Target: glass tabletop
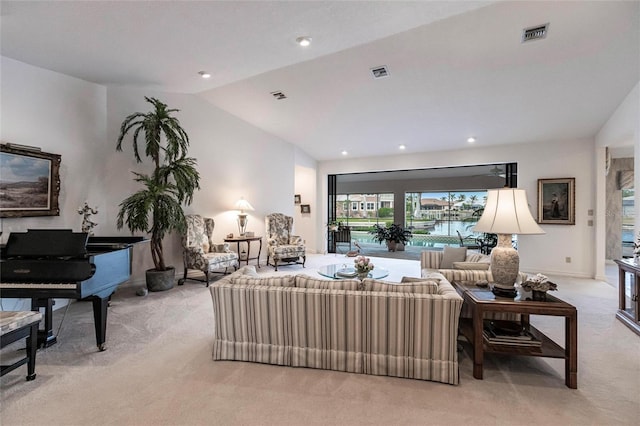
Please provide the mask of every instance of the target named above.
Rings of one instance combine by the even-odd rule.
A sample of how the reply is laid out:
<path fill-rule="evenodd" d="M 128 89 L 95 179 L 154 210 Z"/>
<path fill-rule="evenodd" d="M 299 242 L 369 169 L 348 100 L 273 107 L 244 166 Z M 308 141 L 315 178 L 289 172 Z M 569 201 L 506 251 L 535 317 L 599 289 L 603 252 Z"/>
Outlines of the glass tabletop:
<path fill-rule="evenodd" d="M 352 264 L 332 264 L 323 266 L 318 269 L 319 274 L 332 279 L 350 279 L 358 277 Z M 389 270 L 376 266 L 373 270 L 368 273 L 368 278 L 379 279 L 383 278 L 389 275 Z"/>

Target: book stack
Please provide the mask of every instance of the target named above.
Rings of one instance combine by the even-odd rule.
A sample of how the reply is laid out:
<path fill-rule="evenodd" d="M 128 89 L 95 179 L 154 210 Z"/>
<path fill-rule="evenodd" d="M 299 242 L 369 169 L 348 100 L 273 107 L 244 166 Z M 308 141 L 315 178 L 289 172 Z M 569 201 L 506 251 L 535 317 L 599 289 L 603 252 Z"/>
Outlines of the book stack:
<path fill-rule="evenodd" d="M 525 346 L 528 347 L 540 347 L 543 343 L 534 337 L 529 331 L 524 329 L 518 323 L 512 323 L 498 324 L 493 321 L 485 321 L 483 331 L 484 339 L 489 343 L 493 345 Z"/>

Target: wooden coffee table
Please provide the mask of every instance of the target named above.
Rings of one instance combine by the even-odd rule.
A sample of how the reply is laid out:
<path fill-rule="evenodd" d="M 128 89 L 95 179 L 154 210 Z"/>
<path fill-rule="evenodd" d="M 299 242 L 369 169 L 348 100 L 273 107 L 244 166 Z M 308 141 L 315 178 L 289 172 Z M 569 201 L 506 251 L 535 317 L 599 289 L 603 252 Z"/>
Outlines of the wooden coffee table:
<path fill-rule="evenodd" d="M 565 359 L 565 382 L 566 386 L 573 389 L 577 389 L 577 311 L 575 307 L 549 294 L 544 302 L 520 299 L 520 295 L 514 299 L 497 297 L 492 293 L 490 289 L 477 287 L 474 282 L 459 282 L 453 281 L 453 285 L 472 310 L 472 319 L 460 318 L 460 331 L 473 346 L 473 376 L 477 379 L 483 379 L 483 363 L 484 353 L 496 353 L 513 355 L 547 357 Z M 521 315 L 520 326 L 542 343 L 539 347 L 491 343 L 483 337 L 484 312 L 511 313 Z M 537 315 L 560 316 L 565 317 L 565 344 L 563 348 L 534 327 L 529 321 L 530 315 Z"/>

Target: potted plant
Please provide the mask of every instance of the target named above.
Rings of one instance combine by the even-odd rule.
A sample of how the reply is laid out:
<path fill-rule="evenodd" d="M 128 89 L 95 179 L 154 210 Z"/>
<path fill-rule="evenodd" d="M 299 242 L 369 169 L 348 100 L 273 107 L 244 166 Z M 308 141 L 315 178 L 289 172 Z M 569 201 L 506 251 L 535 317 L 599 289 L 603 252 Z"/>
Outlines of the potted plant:
<path fill-rule="evenodd" d="M 402 244 L 403 248 L 412 236 L 412 233 L 398 224 L 393 224 L 388 227 L 375 224 L 373 229 L 368 232 L 373 235 L 373 240 L 381 243 L 384 241 L 387 245 L 389 251 L 396 251 L 398 244 Z"/>
<path fill-rule="evenodd" d="M 181 126 L 178 119 L 172 115 L 178 109 L 168 109 L 167 105 L 154 98 L 145 97 L 145 100 L 153 105 L 153 110 L 147 113 L 135 113 L 128 116 L 122 123 L 116 149 L 122 152 L 122 143 L 128 132 L 133 131 L 133 150 L 136 161 L 142 163 L 138 141 L 139 135 L 144 134 L 144 154 L 151 159 L 154 167 L 150 174 L 134 173 L 136 181 L 144 187 L 120 203 L 120 208 L 117 218 L 117 226 L 120 230 L 125 224 L 131 232 L 139 231 L 151 233 L 150 247 L 154 268 L 146 271 L 147 288 L 151 291 L 167 290 L 173 287 L 175 280 L 175 268 L 165 264 L 163 248 L 163 237 L 173 231 L 185 232 L 186 225 L 182 204 L 190 205 L 195 190 L 199 189 L 199 174 L 196 169 L 196 160 L 187 156 L 189 141 L 188 135 Z"/>
<path fill-rule="evenodd" d="M 408 243 L 412 235 L 411 231 L 405 228 L 398 224 L 394 224 L 389 227 L 389 234 L 388 243 L 389 247 L 391 251 L 399 250 L 400 251 L 404 250 L 404 246 Z M 394 242 L 395 246 L 394 250 L 391 250 Z"/>

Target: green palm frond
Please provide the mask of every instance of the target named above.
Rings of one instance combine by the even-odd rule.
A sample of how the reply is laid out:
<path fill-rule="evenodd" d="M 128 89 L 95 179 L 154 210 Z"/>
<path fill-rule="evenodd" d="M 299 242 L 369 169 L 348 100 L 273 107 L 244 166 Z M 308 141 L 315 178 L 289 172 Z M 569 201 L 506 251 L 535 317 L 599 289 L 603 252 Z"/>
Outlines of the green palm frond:
<path fill-rule="evenodd" d="M 177 118 L 171 115 L 180 110 L 167 108 L 167 105 L 152 97 L 145 97 L 145 100 L 153 105 L 153 110 L 147 113 L 134 113 L 127 117 L 122 123 L 116 149 L 122 152 L 122 144 L 126 135 L 132 132 L 132 143 L 135 160 L 140 163 L 139 137 L 144 133 L 144 154 L 153 161 L 155 167 L 150 175 L 133 172 L 135 181 L 141 184 L 143 188 L 121 202 L 117 220 L 118 230 L 126 225 L 129 230 L 151 233 L 151 250 L 155 268 L 159 270 L 165 269 L 162 246 L 162 239 L 172 231 L 185 232 L 186 224 L 182 205 L 192 203 L 194 191 L 200 189 L 199 181 L 200 176 L 196 168 L 198 162 L 193 158 L 187 157 L 189 137 Z"/>

